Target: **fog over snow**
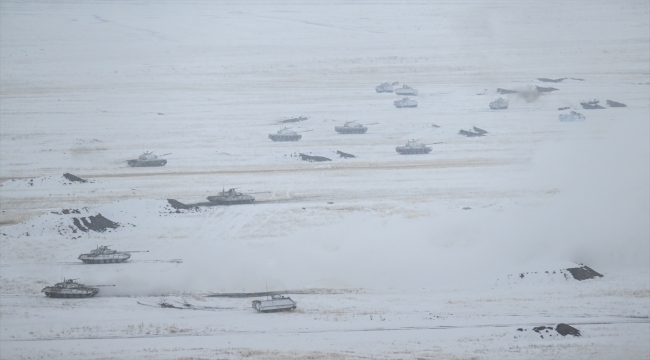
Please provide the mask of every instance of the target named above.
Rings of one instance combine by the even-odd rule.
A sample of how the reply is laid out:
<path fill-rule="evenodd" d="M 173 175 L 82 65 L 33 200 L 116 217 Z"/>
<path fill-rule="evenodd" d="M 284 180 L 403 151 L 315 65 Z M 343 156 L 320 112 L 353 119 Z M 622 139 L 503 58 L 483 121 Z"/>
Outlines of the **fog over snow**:
<path fill-rule="evenodd" d="M 88 2 L 1 1 L 0 10 L 0 358 L 119 359 L 239 359 L 402 359 L 649 358 L 650 352 L 650 6 L 646 1 L 322 2 L 164 2 L 142 1 Z M 76 299 L 49 298 L 40 290 L 65 278 L 102 286 L 95 297 Z M 258 314 L 250 305 L 267 291 L 285 293 L 298 303 L 294 311 Z M 100 245 L 134 253 L 126 263 L 85 265 L 77 257 Z M 396 108 L 392 102 L 403 97 L 374 91 L 383 82 L 409 85 L 419 90 L 417 108 Z M 229 188 L 255 196 L 254 204 L 204 207 L 207 197 Z M 131 167 L 126 163 L 146 151 L 167 155 L 165 167 Z M 429 154 L 399 155 L 395 148 L 414 138 L 433 148 Z M 267 137 L 285 126 L 303 135 L 298 142 L 273 142 Z M 365 134 L 341 135 L 333 129 L 352 119 L 369 127 Z M 81 227 L 98 214 L 118 225 L 101 233 Z M 568 269 L 585 265 L 604 276 L 578 281 Z M 585 114 L 585 122 L 563 122 L 557 117 L 572 110 Z M 580 330 L 581 336 L 561 335 L 556 325 L 565 323 Z M 510 102 L 506 110 L 491 110 L 487 104 L 501 97 Z M 488 131 L 485 136 L 467 137 L 458 133 L 476 127 Z M 327 157 L 327 162 L 303 162 L 298 154 Z M 580 104 L 597 99 L 604 109 L 588 110 Z M 89 180 L 84 183 L 67 180 L 64 172 Z M 178 211 L 168 199 L 191 205 Z M 337 151 L 353 154 L 356 158 L 340 158 Z M 626 107 L 612 107 L 607 100 L 624 103 Z M 303 115 L 307 121 L 282 122 Z"/>

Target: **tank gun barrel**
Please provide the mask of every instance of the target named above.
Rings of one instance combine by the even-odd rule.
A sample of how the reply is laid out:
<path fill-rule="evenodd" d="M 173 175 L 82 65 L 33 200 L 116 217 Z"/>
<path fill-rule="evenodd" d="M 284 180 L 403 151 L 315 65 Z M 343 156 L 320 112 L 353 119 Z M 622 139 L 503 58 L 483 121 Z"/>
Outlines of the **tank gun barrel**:
<path fill-rule="evenodd" d="M 312 128 L 311 130 L 297 131 L 297 133 L 302 133 L 307 132 L 314 131 Z"/>
<path fill-rule="evenodd" d="M 375 125 L 380 123 L 372 123 L 370 124 L 366 124 L 369 125 Z"/>
<path fill-rule="evenodd" d="M 116 285 L 88 285 L 91 287 L 113 287 Z"/>
<path fill-rule="evenodd" d="M 425 144 L 428 145 L 442 144 L 444 142 L 434 142 L 436 143 Z"/>
<path fill-rule="evenodd" d="M 158 156 L 161 156 L 171 155 L 173 153 L 169 153 L 160 155 Z"/>
<path fill-rule="evenodd" d="M 127 250 L 123 251 L 124 252 L 130 253 L 143 252 L 150 252 L 148 251 L 125 251 Z"/>

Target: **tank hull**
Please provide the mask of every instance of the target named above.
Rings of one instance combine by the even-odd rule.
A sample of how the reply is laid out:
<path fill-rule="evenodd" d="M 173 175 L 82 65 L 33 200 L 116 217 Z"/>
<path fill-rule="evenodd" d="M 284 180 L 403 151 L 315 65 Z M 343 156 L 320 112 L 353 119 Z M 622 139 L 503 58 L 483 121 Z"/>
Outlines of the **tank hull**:
<path fill-rule="evenodd" d="M 44 292 L 47 297 L 56 298 L 86 298 L 94 296 L 99 292 L 99 289 L 94 288 L 82 289 L 62 289 L 50 288 L 46 288 L 41 291 Z"/>
<path fill-rule="evenodd" d="M 268 136 L 272 141 L 277 142 L 297 141 L 301 139 L 302 137 L 303 136 L 298 134 L 294 135 L 285 135 L 273 134 L 269 134 Z"/>
<path fill-rule="evenodd" d="M 398 108 L 415 108 L 419 105 L 415 104 L 399 104 L 397 103 L 393 105 Z"/>
<path fill-rule="evenodd" d="M 393 92 L 397 95 L 408 96 L 417 96 L 418 94 L 418 90 L 412 89 L 397 89 Z"/>
<path fill-rule="evenodd" d="M 88 264 L 98 264 L 115 263 L 119 263 L 124 262 L 129 259 L 131 255 L 127 253 L 120 254 L 102 255 L 93 256 L 85 254 L 81 255 L 77 258 Z"/>
<path fill-rule="evenodd" d="M 504 105 L 494 104 L 490 103 L 489 108 L 495 110 L 500 110 L 507 109 L 508 107 L 508 105 Z"/>
<path fill-rule="evenodd" d="M 431 153 L 432 149 L 428 147 L 420 148 L 397 147 L 396 146 L 396 150 L 399 154 L 404 155 L 422 154 L 426 154 Z"/>
<path fill-rule="evenodd" d="M 259 312 L 271 312 L 290 311 L 296 309 L 297 305 L 294 301 L 289 298 L 283 298 L 279 299 L 261 300 L 256 300 L 252 302 L 252 307 Z"/>
<path fill-rule="evenodd" d="M 355 128 L 340 126 L 335 126 L 335 131 L 340 134 L 362 134 L 367 132 L 368 128 L 366 127 Z"/>
<path fill-rule="evenodd" d="M 560 114 L 559 116 L 559 120 L 563 122 L 580 122 L 585 121 L 585 117 L 571 114 Z"/>
<path fill-rule="evenodd" d="M 254 198 L 248 199 L 250 198 L 234 199 L 225 199 L 219 196 L 210 196 L 206 198 L 208 199 L 207 200 L 214 204 L 219 205 L 230 205 L 245 204 L 249 204 L 254 202 Z"/>
<path fill-rule="evenodd" d="M 127 162 L 129 166 L 134 167 L 155 167 L 162 166 L 166 165 L 167 161 L 167 160 L 163 159 L 151 160 L 141 160 L 135 159 L 133 160 L 128 160 Z"/>

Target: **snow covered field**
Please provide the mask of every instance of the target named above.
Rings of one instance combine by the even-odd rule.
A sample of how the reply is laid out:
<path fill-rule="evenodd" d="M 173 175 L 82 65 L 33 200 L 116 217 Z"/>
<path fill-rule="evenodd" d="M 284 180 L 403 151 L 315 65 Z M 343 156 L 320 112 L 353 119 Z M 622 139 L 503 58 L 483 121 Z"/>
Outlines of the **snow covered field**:
<path fill-rule="evenodd" d="M 99 2 L 29 2 L 1 0 L 0 13 L 0 359 L 198 359 L 231 358 L 273 359 L 532 358 L 647 359 L 650 355 L 650 8 L 648 1 L 316 2 L 177 2 L 131 1 Z M 299 305 L 294 312 L 259 314 L 250 306 L 255 297 L 221 297 L 214 294 L 263 292 L 286 291 Z M 255 204 L 176 211 L 166 199 L 198 204 L 225 187 L 255 195 Z M 88 284 L 115 284 L 86 299 L 48 299 L 39 291 L 64 277 Z M 146 250 L 122 264 L 84 265 L 76 257 L 100 244 L 119 250 Z M 395 109 L 396 95 L 375 93 L 374 86 L 394 81 L 419 89 L 417 109 Z M 163 168 L 130 168 L 126 162 L 147 150 L 170 154 Z M 75 223 L 99 214 L 121 225 L 105 232 L 82 231 Z M 430 155 L 401 156 L 394 150 L 413 138 L 434 146 Z M 266 137 L 286 125 L 303 133 L 299 142 L 272 142 Z M 339 135 L 333 130 L 349 119 L 372 125 L 363 135 Z M 578 282 L 565 273 L 582 262 L 605 276 Z M 582 331 L 580 338 L 532 328 L 567 323 Z M 560 122 L 557 117 L 573 109 L 586 115 L 585 122 Z M 510 101 L 508 110 L 490 110 L 487 104 L 501 96 Z M 468 138 L 457 133 L 476 126 L 489 132 L 486 136 Z M 301 161 L 297 153 L 329 157 L 333 161 L 316 163 Z M 598 98 L 604 110 L 583 110 L 579 102 Z M 64 179 L 64 172 L 90 180 L 84 184 Z M 283 124 L 283 119 L 307 115 L 307 121 Z M 607 107 L 606 99 L 626 103 L 624 108 Z M 517 94 L 499 95 L 497 88 L 516 90 Z M 357 158 L 341 159 L 335 151 L 354 154 Z M 568 78 L 554 84 L 537 78 Z M 540 94 L 534 86 L 559 89 Z"/>

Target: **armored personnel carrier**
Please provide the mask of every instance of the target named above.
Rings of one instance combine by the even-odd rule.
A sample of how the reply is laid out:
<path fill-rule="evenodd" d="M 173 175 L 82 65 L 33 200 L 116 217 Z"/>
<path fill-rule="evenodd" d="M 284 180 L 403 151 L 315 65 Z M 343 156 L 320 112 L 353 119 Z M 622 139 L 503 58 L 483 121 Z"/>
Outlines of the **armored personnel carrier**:
<path fill-rule="evenodd" d="M 421 143 L 417 140 L 409 140 L 405 146 L 396 147 L 397 152 L 402 155 L 421 154 L 427 154 L 431 152 L 432 148 L 425 145 Z"/>
<path fill-rule="evenodd" d="M 227 191 L 223 190 L 219 194 L 215 196 L 211 196 L 207 197 L 207 200 L 214 204 L 221 205 L 248 204 L 254 202 L 255 198 L 250 195 L 245 195 L 236 191 L 235 192 L 236 188 L 232 188 Z"/>
<path fill-rule="evenodd" d="M 115 286 L 113 285 L 98 285 L 88 286 L 75 282 L 75 279 L 67 279 L 60 283 L 58 283 L 53 286 L 49 286 L 42 289 L 47 297 L 60 298 L 83 298 L 95 296 L 99 291 L 98 287 L 107 286 Z"/>
<path fill-rule="evenodd" d="M 401 100 L 394 101 L 394 106 L 398 108 L 414 108 L 418 106 L 418 102 L 407 97 L 406 97 Z"/>
<path fill-rule="evenodd" d="M 559 116 L 559 120 L 565 122 L 576 122 L 585 121 L 586 117 L 582 114 L 571 110 L 569 114 L 560 114 Z"/>
<path fill-rule="evenodd" d="M 272 295 L 271 299 L 261 300 L 254 300 L 251 306 L 259 312 L 268 312 L 287 311 L 296 309 L 297 303 L 289 297 L 278 295 Z"/>
<path fill-rule="evenodd" d="M 108 246 L 99 246 L 95 249 L 91 250 L 91 252 L 87 254 L 82 254 L 77 258 L 88 264 L 120 263 L 126 261 L 131 257 L 131 253 L 136 252 L 149 252 L 147 251 L 127 251 L 119 252 L 115 250 L 109 249 Z"/>
<path fill-rule="evenodd" d="M 335 126 L 335 131 L 339 133 L 340 134 L 362 134 L 364 133 L 369 129 L 361 124 L 354 121 L 346 121 L 346 123 L 342 126 Z"/>
<path fill-rule="evenodd" d="M 279 141 L 297 141 L 301 139 L 302 137 L 303 136 L 293 131 L 288 128 L 284 128 L 279 130 L 276 134 L 269 134 L 268 136 L 271 140 L 276 142 Z"/>
<path fill-rule="evenodd" d="M 379 93 L 392 93 L 393 91 L 393 87 L 391 84 L 387 83 L 383 83 L 376 87 L 376 92 Z"/>
<path fill-rule="evenodd" d="M 509 104 L 508 100 L 502 98 L 498 98 L 498 99 L 490 103 L 489 106 L 492 109 L 500 110 L 501 109 L 507 109 Z"/>
<path fill-rule="evenodd" d="M 151 167 L 162 166 L 166 165 L 167 161 L 166 159 L 161 159 L 162 156 L 170 155 L 172 153 L 165 154 L 158 156 L 153 154 L 153 152 L 145 152 L 137 158 L 137 159 L 127 160 L 128 165 L 132 167 Z"/>
<path fill-rule="evenodd" d="M 403 85 L 402 88 L 398 88 L 394 90 L 395 94 L 398 95 L 417 96 L 418 94 L 418 90 L 414 89 L 407 85 Z"/>

